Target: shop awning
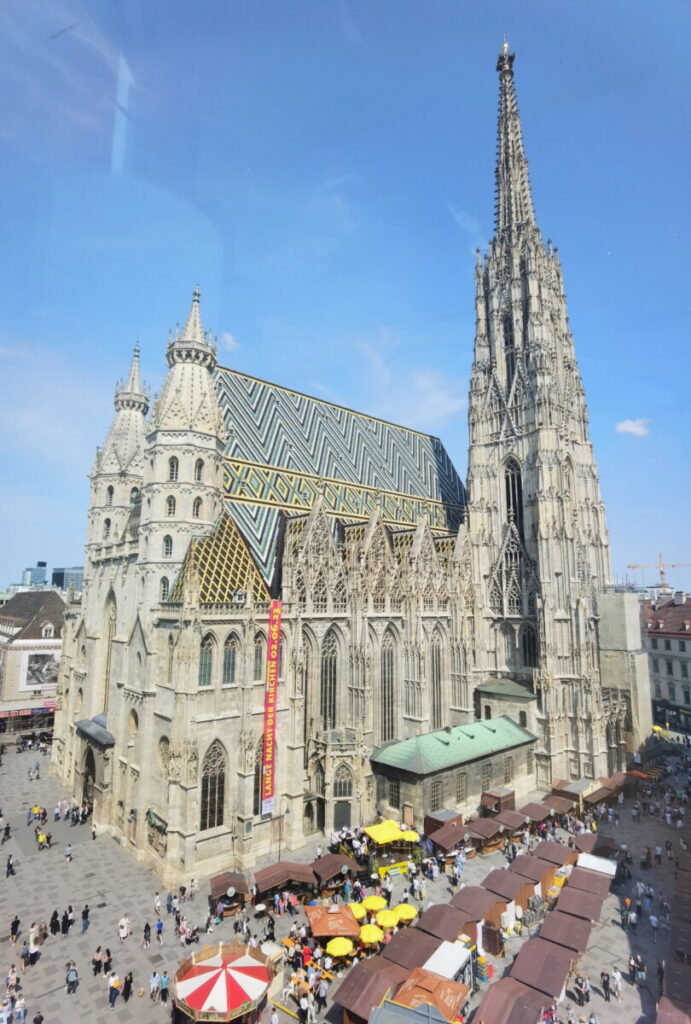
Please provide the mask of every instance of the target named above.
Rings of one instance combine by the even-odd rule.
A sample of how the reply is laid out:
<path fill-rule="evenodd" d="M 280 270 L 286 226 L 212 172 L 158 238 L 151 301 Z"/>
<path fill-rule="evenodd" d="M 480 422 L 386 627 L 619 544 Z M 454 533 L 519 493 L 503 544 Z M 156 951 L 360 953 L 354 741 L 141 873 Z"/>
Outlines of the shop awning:
<path fill-rule="evenodd" d="M 430 907 L 421 915 L 417 923 L 416 927 L 429 934 L 443 940 L 456 941 L 460 935 L 466 934 L 466 929 L 469 925 L 466 915 L 450 905 L 438 904 Z"/>
<path fill-rule="evenodd" d="M 558 866 L 563 866 L 576 863 L 578 854 L 575 850 L 559 842 L 542 840 L 536 847 L 533 852 L 534 856 Z"/>
<path fill-rule="evenodd" d="M 451 850 L 464 843 L 464 836 L 467 832 L 466 826 L 453 823 L 449 823 L 429 835 L 427 838 L 445 852 Z"/>
<path fill-rule="evenodd" d="M 463 886 L 455 893 L 450 902 L 450 906 L 455 907 L 471 921 L 476 922 L 483 920 L 489 911 L 498 904 L 502 911 L 506 909 L 507 901 L 482 886 Z"/>
<path fill-rule="evenodd" d="M 605 787 L 600 787 L 590 794 L 584 797 L 585 804 L 594 805 L 603 800 L 610 798 L 615 795 L 613 791 Z"/>
<path fill-rule="evenodd" d="M 383 958 L 394 962 L 408 969 L 423 965 L 440 945 L 440 940 L 414 927 L 408 927 L 398 932 L 386 946 L 382 954 Z"/>
<path fill-rule="evenodd" d="M 594 893 L 604 898 L 608 894 L 610 889 L 611 879 L 608 875 L 604 875 L 597 872 L 579 867 L 575 867 L 572 871 L 568 883 L 569 889 L 576 889 L 588 893 Z"/>
<path fill-rule="evenodd" d="M 508 870 L 528 879 L 536 884 L 546 882 L 551 886 L 556 868 L 554 864 L 540 859 L 531 854 L 524 854 L 515 858 L 509 866 Z"/>
<path fill-rule="evenodd" d="M 309 885 L 313 885 L 317 883 L 316 875 L 309 865 L 298 863 L 283 861 L 255 872 L 255 882 L 258 893 L 263 893 L 287 883 L 295 883 Z"/>
<path fill-rule="evenodd" d="M 311 867 L 318 880 L 322 884 L 339 876 L 344 877 L 350 872 L 357 875 L 362 869 L 354 859 L 338 854 L 328 854 L 319 858 L 312 862 Z"/>
<path fill-rule="evenodd" d="M 364 830 L 370 839 L 377 845 L 384 845 L 396 841 L 403 842 L 402 831 L 398 823 L 392 820 L 387 820 L 378 824 L 366 827 Z"/>
<path fill-rule="evenodd" d="M 519 811 L 506 809 L 499 812 L 494 819 L 498 824 L 502 824 L 511 831 L 514 831 L 525 828 L 525 814 L 520 813 Z"/>
<path fill-rule="evenodd" d="M 489 840 L 500 834 L 500 825 L 495 818 L 479 818 L 467 824 L 467 830 L 471 837 L 476 837 L 485 840 Z"/>
<path fill-rule="evenodd" d="M 475 1013 L 475 1019 L 493 1024 L 540 1024 L 545 1006 L 545 995 L 511 977 L 505 977 L 489 985 Z"/>

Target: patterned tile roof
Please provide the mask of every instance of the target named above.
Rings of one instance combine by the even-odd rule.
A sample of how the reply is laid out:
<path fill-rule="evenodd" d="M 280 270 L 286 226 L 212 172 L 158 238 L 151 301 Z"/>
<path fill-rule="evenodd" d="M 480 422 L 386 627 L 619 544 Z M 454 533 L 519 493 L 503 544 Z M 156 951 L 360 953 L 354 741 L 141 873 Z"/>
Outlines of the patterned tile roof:
<path fill-rule="evenodd" d="M 308 513 L 319 495 L 328 514 L 347 521 L 366 521 L 377 507 L 385 523 L 397 529 L 414 527 L 425 514 L 434 530 L 441 533 L 456 532 L 461 521 L 466 500 L 463 485 L 439 438 L 378 419 L 220 366 L 216 371 L 219 394 L 228 436 L 224 470 L 226 505 L 240 528 L 265 579 L 270 581 L 274 572 L 280 511 L 293 514 Z"/>
<path fill-rule="evenodd" d="M 191 573 L 196 575 L 198 583 L 198 598 L 201 603 L 233 603 L 238 593 L 253 593 L 255 601 L 269 601 L 269 591 L 237 526 L 229 514 L 223 513 L 216 524 L 213 532 L 209 537 L 194 538 L 189 545 L 185 558 L 169 595 L 169 603 L 180 603 L 184 597 L 185 583 Z"/>
<path fill-rule="evenodd" d="M 491 755 L 504 750 L 534 741 L 536 737 L 503 714 L 497 717 L 463 725 L 438 730 L 393 743 L 374 752 L 370 760 L 376 764 L 402 769 L 415 775 L 426 775 Z"/>

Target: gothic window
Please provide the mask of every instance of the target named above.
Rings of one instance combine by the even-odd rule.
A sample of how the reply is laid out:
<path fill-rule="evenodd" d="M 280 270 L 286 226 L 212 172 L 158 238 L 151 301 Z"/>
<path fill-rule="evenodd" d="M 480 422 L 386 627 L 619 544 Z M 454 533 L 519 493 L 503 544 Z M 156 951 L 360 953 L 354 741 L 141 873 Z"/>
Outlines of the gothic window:
<path fill-rule="evenodd" d="M 500 648 L 498 652 L 500 661 L 505 668 L 511 668 L 513 663 L 514 645 L 514 635 L 511 627 L 506 623 L 501 626 L 499 637 Z"/>
<path fill-rule="evenodd" d="M 394 642 L 391 632 L 386 632 L 381 646 L 380 661 L 381 730 L 380 734 L 382 743 L 392 740 L 395 734 L 394 719 L 395 714 L 394 703 Z"/>
<path fill-rule="evenodd" d="M 304 610 L 306 606 L 306 590 L 304 578 L 301 573 L 297 573 L 295 581 L 295 588 L 298 607 L 302 610 Z"/>
<path fill-rule="evenodd" d="M 527 728 L 527 713 L 524 711 L 519 711 L 519 725 L 524 728 Z"/>
<path fill-rule="evenodd" d="M 376 580 L 372 589 L 372 608 L 373 612 L 385 612 L 385 589 L 383 575 L 380 574 Z"/>
<path fill-rule="evenodd" d="M 254 652 L 253 675 L 254 680 L 263 680 L 264 650 L 264 636 L 259 632 L 255 637 L 254 644 Z"/>
<path fill-rule="evenodd" d="M 168 642 L 167 668 L 166 675 L 167 684 L 171 686 L 172 681 L 174 658 L 174 640 L 172 635 L 169 635 Z"/>
<path fill-rule="evenodd" d="M 192 510 L 192 516 L 197 519 L 201 518 L 202 510 L 202 498 L 196 498 L 193 503 Z"/>
<path fill-rule="evenodd" d="M 397 613 L 401 611 L 402 605 L 402 597 L 400 589 L 398 585 L 395 585 L 392 589 L 390 595 L 390 608 L 392 613 Z"/>
<path fill-rule="evenodd" d="M 261 814 L 261 800 L 263 757 L 264 738 L 262 734 L 257 744 L 255 751 L 254 773 L 253 786 L 253 814 L 257 815 Z"/>
<path fill-rule="evenodd" d="M 323 574 L 319 573 L 313 591 L 313 609 L 315 613 L 324 613 L 327 609 L 327 589 L 325 580 Z"/>
<path fill-rule="evenodd" d="M 482 791 L 485 792 L 490 789 L 492 782 L 492 765 L 491 760 L 487 762 L 483 763 L 481 771 L 482 787 Z"/>
<path fill-rule="evenodd" d="M 518 581 L 514 575 L 510 580 L 508 587 L 507 598 L 507 614 L 516 616 L 522 614 L 522 603 L 520 587 Z"/>
<path fill-rule="evenodd" d="M 198 459 L 195 464 L 194 477 L 195 482 L 201 482 L 203 478 L 204 463 L 202 459 Z"/>
<path fill-rule="evenodd" d="M 334 778 L 334 786 L 333 788 L 334 798 L 339 799 L 352 797 L 353 785 L 352 776 L 350 770 L 343 764 L 337 768 Z"/>
<path fill-rule="evenodd" d="M 132 487 L 130 494 L 130 505 L 134 505 L 138 502 L 140 497 L 140 492 L 138 487 Z"/>
<path fill-rule="evenodd" d="M 441 646 L 439 634 L 435 634 L 432 638 L 430 649 L 430 688 L 431 710 L 431 729 L 439 729 L 442 725 L 441 667 Z"/>
<path fill-rule="evenodd" d="M 490 606 L 493 611 L 499 613 L 503 612 L 503 603 L 502 592 L 499 580 L 495 578 L 492 582 L 490 590 Z"/>
<path fill-rule="evenodd" d="M 314 788 L 316 795 L 323 797 L 325 794 L 325 774 L 323 768 L 318 765 L 314 773 Z"/>
<path fill-rule="evenodd" d="M 456 800 L 457 804 L 462 803 L 467 799 L 467 777 L 465 773 L 458 773 L 456 776 Z"/>
<path fill-rule="evenodd" d="M 323 730 L 329 730 L 335 728 L 336 722 L 336 702 L 338 645 L 334 633 L 329 633 L 324 641 L 321 654 L 320 697 L 320 712 L 321 726 Z"/>
<path fill-rule="evenodd" d="M 166 513 L 167 517 L 174 517 L 176 510 L 176 501 L 174 496 L 168 496 L 166 500 Z"/>
<path fill-rule="evenodd" d="M 440 810 L 442 806 L 442 784 L 441 780 L 435 780 L 431 783 L 430 792 L 430 811 L 434 812 Z"/>
<path fill-rule="evenodd" d="M 168 558 L 172 557 L 173 549 L 173 544 L 172 537 L 168 535 L 163 538 L 162 549 L 163 557 Z"/>
<path fill-rule="evenodd" d="M 239 645 L 237 636 L 232 632 L 225 642 L 224 646 L 222 676 L 222 685 L 233 685 L 236 681 L 237 654 Z"/>
<path fill-rule="evenodd" d="M 334 612 L 342 612 L 346 611 L 347 605 L 347 590 L 345 580 L 343 576 L 339 576 L 333 591 L 332 599 Z"/>
<path fill-rule="evenodd" d="M 160 601 L 165 603 L 168 599 L 169 593 L 169 579 L 165 576 L 161 578 L 160 585 Z"/>
<path fill-rule="evenodd" d="M 513 757 L 507 755 L 504 759 L 504 786 L 508 786 L 513 780 L 514 769 L 513 764 Z"/>
<path fill-rule="evenodd" d="M 208 687 L 212 685 L 213 662 L 215 642 L 212 634 L 206 634 L 202 640 L 200 647 L 198 675 L 198 687 Z"/>
<path fill-rule="evenodd" d="M 225 781 L 227 762 L 224 749 L 218 741 L 214 741 L 206 752 L 202 765 L 200 831 L 211 829 L 222 825 L 224 821 L 224 809 Z"/>
<path fill-rule="evenodd" d="M 514 521 L 520 537 L 523 538 L 523 512 L 522 479 L 520 467 L 514 459 L 510 459 L 506 462 L 504 470 L 506 513 L 508 522 Z"/>
<path fill-rule="evenodd" d="M 485 705 L 484 710 L 484 716 L 485 720 L 489 720 L 492 716 L 492 712 L 491 705 L 487 704 L 489 705 Z"/>
<path fill-rule="evenodd" d="M 431 581 L 429 581 L 425 589 L 423 595 L 423 610 L 430 612 L 434 610 L 434 589 Z"/>
<path fill-rule="evenodd" d="M 388 782 L 388 800 L 389 806 L 396 809 L 400 809 L 401 798 L 400 795 L 400 781 L 397 779 L 390 779 Z"/>
<path fill-rule="evenodd" d="M 109 539 L 111 530 L 111 521 L 109 518 L 105 518 L 103 526 L 103 539 L 105 540 Z"/>
<path fill-rule="evenodd" d="M 168 464 L 168 477 L 169 481 L 178 481 L 179 463 L 177 457 L 170 457 Z"/>
<path fill-rule="evenodd" d="M 112 485 L 106 489 L 106 499 L 105 504 L 108 506 L 112 506 L 113 503 L 114 489 Z"/>
<path fill-rule="evenodd" d="M 511 387 L 515 373 L 515 343 L 513 323 L 511 316 L 505 316 L 503 320 L 503 338 L 507 385 L 507 392 Z"/>
<path fill-rule="evenodd" d="M 522 654 L 524 667 L 535 667 L 537 664 L 537 646 L 535 630 L 529 626 L 525 626 L 522 631 L 521 641 L 522 643 Z"/>

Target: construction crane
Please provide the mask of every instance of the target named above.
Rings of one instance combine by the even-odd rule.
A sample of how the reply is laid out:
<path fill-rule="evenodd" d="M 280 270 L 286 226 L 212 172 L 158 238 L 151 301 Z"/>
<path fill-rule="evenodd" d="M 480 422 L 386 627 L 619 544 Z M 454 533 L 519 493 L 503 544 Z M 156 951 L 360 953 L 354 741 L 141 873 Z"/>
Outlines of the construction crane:
<path fill-rule="evenodd" d="M 686 567 L 691 566 L 691 563 L 665 563 L 661 553 L 657 563 L 653 564 L 628 564 L 626 568 L 633 569 L 641 569 L 656 568 L 659 572 L 659 580 L 658 587 L 662 590 L 666 590 L 670 589 L 665 577 L 665 571 L 667 568 Z"/>

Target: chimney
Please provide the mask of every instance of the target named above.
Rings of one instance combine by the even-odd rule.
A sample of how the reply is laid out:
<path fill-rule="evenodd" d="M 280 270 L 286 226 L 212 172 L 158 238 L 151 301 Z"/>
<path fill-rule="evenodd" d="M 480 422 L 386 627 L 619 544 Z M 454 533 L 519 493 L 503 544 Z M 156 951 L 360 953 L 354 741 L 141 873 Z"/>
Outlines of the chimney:
<path fill-rule="evenodd" d="M 680 606 L 685 604 L 686 600 L 686 595 L 684 591 L 675 591 L 673 600 L 675 606 Z"/>

